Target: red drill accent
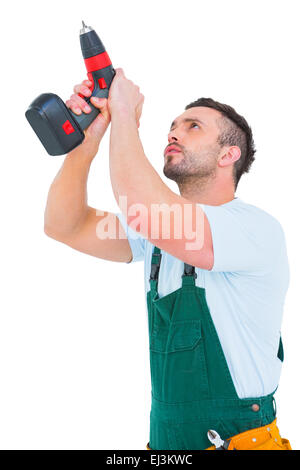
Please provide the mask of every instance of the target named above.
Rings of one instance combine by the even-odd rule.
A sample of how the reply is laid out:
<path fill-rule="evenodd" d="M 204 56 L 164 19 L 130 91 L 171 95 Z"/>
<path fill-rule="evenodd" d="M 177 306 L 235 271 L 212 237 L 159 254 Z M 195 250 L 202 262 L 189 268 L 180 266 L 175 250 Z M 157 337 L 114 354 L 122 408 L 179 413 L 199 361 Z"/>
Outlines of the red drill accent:
<path fill-rule="evenodd" d="M 92 73 L 89 72 L 87 75 L 88 75 L 88 78 L 93 84 L 91 87 L 89 87 L 92 93 L 94 89 L 94 80 Z"/>
<path fill-rule="evenodd" d="M 75 132 L 75 131 L 69 120 L 67 120 L 62 126 L 63 129 L 67 135 L 71 134 L 71 133 Z"/>
<path fill-rule="evenodd" d="M 104 78 L 99 78 L 98 81 L 99 87 L 102 89 L 107 88 L 107 85 Z"/>
<path fill-rule="evenodd" d="M 105 52 L 97 55 L 84 60 L 85 62 L 87 72 L 91 72 L 99 70 L 108 66 L 112 64 L 110 59 L 107 53 Z"/>

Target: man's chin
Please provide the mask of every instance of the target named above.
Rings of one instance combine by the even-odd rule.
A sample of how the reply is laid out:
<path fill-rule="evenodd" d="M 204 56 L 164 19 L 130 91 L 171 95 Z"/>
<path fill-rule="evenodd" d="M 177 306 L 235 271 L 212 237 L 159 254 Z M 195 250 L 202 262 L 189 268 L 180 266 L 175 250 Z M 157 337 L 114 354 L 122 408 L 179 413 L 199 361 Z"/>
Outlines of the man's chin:
<path fill-rule="evenodd" d="M 174 170 L 174 167 L 173 169 L 169 168 L 171 167 L 165 166 L 163 170 L 164 175 L 169 179 L 174 180 L 172 181 L 177 181 L 177 180 L 179 176 Z"/>

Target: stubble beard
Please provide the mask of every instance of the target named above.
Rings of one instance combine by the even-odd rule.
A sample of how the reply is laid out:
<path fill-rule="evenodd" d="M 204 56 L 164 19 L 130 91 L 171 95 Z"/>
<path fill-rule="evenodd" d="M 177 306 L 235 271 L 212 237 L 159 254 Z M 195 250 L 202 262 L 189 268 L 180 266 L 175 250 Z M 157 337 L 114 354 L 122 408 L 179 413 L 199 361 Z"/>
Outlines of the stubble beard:
<path fill-rule="evenodd" d="M 200 184 L 208 181 L 214 178 L 216 174 L 217 163 L 217 159 L 220 149 L 220 145 L 216 144 L 201 152 L 197 153 L 186 150 L 182 150 L 181 160 L 176 163 L 174 162 L 172 153 L 167 156 L 167 160 L 164 166 L 163 171 L 164 175 L 168 178 L 175 181 L 179 185 L 185 184 L 190 180 L 197 180 Z M 174 154 L 174 155 L 176 159 L 176 154 Z"/>

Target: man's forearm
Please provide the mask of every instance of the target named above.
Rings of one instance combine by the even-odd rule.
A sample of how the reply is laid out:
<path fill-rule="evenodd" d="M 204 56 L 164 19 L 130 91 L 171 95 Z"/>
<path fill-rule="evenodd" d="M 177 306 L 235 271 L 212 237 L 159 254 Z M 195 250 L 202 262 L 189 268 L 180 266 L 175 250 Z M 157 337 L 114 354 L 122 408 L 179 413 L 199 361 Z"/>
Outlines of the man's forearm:
<path fill-rule="evenodd" d="M 112 187 L 117 203 L 120 201 L 120 196 L 127 196 L 127 207 L 137 203 L 145 205 L 150 210 L 151 204 L 167 202 L 169 197 L 172 192 L 162 180 L 145 155 L 134 116 L 127 112 L 121 113 L 112 114 L 110 140 L 110 172 Z"/>
<path fill-rule="evenodd" d="M 88 209 L 87 202 L 87 182 L 90 166 L 94 156 L 98 150 L 87 148 L 82 144 L 67 155 L 61 168 L 50 187 L 45 213 L 45 231 L 48 235 L 52 236 L 71 233 L 75 231 L 85 217 Z"/>

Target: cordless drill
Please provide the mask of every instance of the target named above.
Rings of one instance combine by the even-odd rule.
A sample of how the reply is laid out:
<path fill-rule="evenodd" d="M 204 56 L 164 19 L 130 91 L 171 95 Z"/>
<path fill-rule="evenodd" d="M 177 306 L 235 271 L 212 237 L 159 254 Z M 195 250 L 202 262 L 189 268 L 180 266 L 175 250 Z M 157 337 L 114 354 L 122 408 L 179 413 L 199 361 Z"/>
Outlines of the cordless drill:
<path fill-rule="evenodd" d="M 96 32 L 82 21 L 82 28 L 80 31 L 80 40 L 81 48 L 87 71 L 88 78 L 93 84 L 91 88 L 92 93 L 90 97 L 86 97 L 79 94 L 89 105 L 92 111 L 86 114 L 84 113 L 77 115 L 69 109 L 58 95 L 51 93 L 45 93 L 38 96 L 30 105 L 25 114 L 28 121 L 49 155 L 63 155 L 69 152 L 82 143 L 85 136 L 84 131 L 98 115 L 100 111 L 89 101 L 91 97 L 108 98 L 109 91 L 115 72 L 110 59 L 103 45 Z"/>

